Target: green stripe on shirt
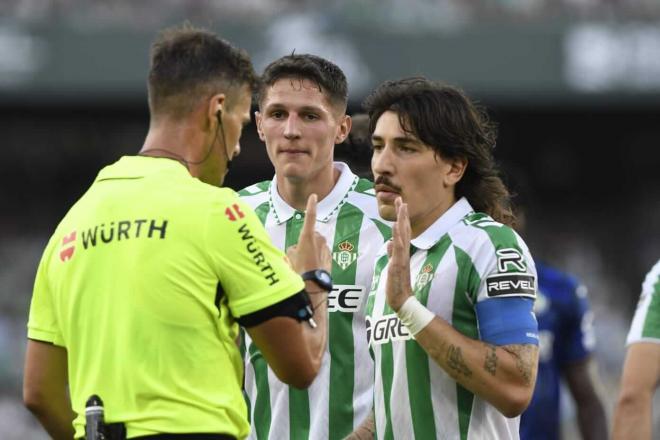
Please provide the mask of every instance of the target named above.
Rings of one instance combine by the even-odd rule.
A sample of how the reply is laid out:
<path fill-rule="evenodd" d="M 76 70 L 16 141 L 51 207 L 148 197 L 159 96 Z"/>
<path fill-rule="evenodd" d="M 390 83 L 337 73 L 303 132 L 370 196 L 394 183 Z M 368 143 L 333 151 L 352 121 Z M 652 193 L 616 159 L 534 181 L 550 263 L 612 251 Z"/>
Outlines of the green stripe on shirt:
<path fill-rule="evenodd" d="M 307 390 L 302 390 L 292 387 L 288 387 L 289 391 L 289 411 L 290 439 L 295 440 L 307 440 L 309 436 L 310 421 L 309 395 Z M 304 221 L 304 213 L 297 211 L 289 222 L 286 223 L 285 250 L 298 243 L 299 237 Z"/>
<path fill-rule="evenodd" d="M 331 358 L 329 384 L 329 439 L 342 439 L 352 431 L 354 417 L 353 402 L 355 363 L 353 332 L 352 328 L 354 313 L 335 310 L 329 314 L 328 342 Z M 333 284 L 338 285 L 355 285 L 357 260 L 352 261 L 343 267 L 338 263 L 335 257 L 341 250 L 340 246 L 354 250 L 356 258 L 359 241 L 360 229 L 364 215 L 359 209 L 348 203 L 342 206 L 339 212 L 336 225 L 334 242 L 331 249 L 333 253 L 332 266 Z"/>

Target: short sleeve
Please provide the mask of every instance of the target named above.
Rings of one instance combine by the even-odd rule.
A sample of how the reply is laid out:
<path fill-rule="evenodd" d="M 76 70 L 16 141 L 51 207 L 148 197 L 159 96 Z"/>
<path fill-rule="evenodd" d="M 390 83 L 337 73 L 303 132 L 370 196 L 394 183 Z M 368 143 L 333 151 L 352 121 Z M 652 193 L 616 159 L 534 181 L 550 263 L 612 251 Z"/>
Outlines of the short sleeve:
<path fill-rule="evenodd" d="M 304 283 L 299 275 L 292 270 L 284 253 L 274 246 L 254 211 L 234 194 L 234 197 L 227 197 L 214 204 L 210 211 L 206 237 L 208 237 L 206 245 L 222 287 L 227 296 L 229 309 L 234 317 L 238 318 L 270 306 L 304 289 Z"/>
<path fill-rule="evenodd" d="M 481 340 L 495 345 L 528 344 L 538 345 L 538 325 L 533 310 L 533 306 L 537 289 L 537 277 L 534 262 L 524 242 L 513 230 L 506 226 L 499 226 L 496 231 L 488 230 L 489 240 L 483 242 L 480 246 L 475 263 L 479 268 L 480 276 L 478 277 L 477 292 L 471 292 L 472 298 L 476 297 L 475 307 Z"/>
<path fill-rule="evenodd" d="M 660 261 L 658 261 L 645 278 L 639 300 L 631 325 L 629 333 L 627 337 L 626 343 L 631 344 L 637 342 L 647 342 L 660 343 Z"/>
<path fill-rule="evenodd" d="M 52 245 L 49 243 L 45 250 L 39 265 L 36 276 L 30 308 L 28 323 L 28 338 L 35 340 L 52 343 L 63 347 L 64 343 L 58 323 L 54 300 L 52 291 L 48 277 L 48 267 L 51 256 Z"/>

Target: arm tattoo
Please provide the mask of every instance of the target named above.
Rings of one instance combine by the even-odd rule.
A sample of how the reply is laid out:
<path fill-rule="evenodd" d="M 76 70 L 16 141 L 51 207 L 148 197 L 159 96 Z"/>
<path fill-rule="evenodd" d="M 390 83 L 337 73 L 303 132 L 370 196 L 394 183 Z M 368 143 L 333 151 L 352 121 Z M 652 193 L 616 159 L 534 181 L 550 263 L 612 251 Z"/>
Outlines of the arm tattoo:
<path fill-rule="evenodd" d="M 538 346 L 527 344 L 522 345 L 512 345 L 502 346 L 502 348 L 513 355 L 516 359 L 516 366 L 521 375 L 525 385 L 531 385 L 532 380 L 537 364 Z"/>
<path fill-rule="evenodd" d="M 485 360 L 484 365 L 484 369 L 489 373 L 495 377 L 498 358 L 496 352 L 496 346 L 487 343 L 487 351 Z"/>
<path fill-rule="evenodd" d="M 461 349 L 462 348 L 450 345 L 448 349 L 447 356 L 447 362 L 449 367 L 456 372 L 462 374 L 467 377 L 469 377 L 472 375 L 472 371 L 468 367 L 465 362 L 462 356 Z"/>

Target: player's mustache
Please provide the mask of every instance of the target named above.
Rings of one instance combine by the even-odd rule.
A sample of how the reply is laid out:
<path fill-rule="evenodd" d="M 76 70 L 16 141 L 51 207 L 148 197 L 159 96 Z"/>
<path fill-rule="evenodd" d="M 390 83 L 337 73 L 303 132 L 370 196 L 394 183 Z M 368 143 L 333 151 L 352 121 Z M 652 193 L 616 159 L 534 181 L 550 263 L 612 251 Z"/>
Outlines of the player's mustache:
<path fill-rule="evenodd" d="M 390 179 L 387 177 L 382 175 L 377 178 L 376 179 L 374 183 L 376 185 L 384 185 L 390 188 L 399 193 L 401 192 L 401 188 L 398 186 L 392 183 Z"/>

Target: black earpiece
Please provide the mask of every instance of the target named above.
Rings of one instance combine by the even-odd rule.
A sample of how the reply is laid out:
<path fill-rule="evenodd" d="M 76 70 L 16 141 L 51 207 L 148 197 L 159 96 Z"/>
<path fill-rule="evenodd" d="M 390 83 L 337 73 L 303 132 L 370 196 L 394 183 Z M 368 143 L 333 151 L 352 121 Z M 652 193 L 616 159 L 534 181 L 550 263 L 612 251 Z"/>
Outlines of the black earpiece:
<path fill-rule="evenodd" d="M 218 109 L 216 113 L 216 116 L 219 123 L 221 122 L 221 118 L 222 110 L 220 109 Z"/>

